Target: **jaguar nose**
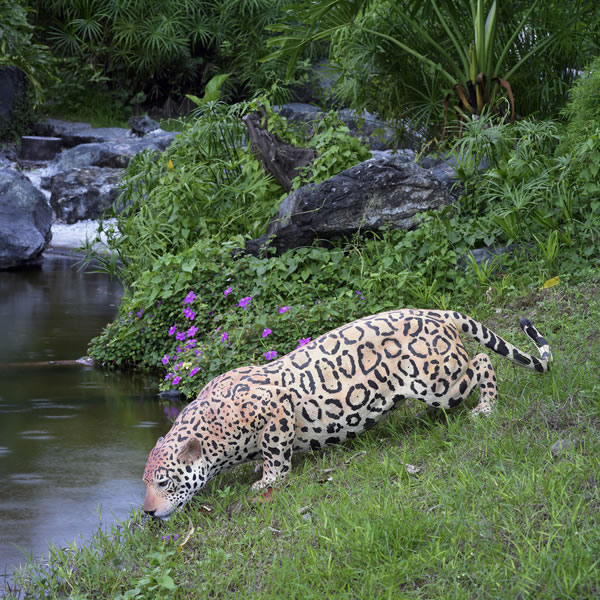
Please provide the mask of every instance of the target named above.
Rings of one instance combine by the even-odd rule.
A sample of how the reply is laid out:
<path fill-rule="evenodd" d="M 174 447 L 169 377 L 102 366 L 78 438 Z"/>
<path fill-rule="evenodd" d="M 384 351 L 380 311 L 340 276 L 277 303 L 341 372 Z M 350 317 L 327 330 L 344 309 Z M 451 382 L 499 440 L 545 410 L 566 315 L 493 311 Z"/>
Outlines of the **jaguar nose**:
<path fill-rule="evenodd" d="M 156 516 L 155 515 L 156 510 L 144 510 L 144 511 L 148 516 L 152 517 Z"/>

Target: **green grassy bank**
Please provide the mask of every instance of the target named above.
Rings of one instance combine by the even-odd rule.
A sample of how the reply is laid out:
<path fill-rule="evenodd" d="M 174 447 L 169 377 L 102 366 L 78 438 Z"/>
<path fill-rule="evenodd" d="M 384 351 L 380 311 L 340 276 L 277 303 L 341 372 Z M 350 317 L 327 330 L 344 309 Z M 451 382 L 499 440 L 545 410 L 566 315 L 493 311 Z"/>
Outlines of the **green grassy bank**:
<path fill-rule="evenodd" d="M 52 550 L 47 561 L 31 564 L 15 577 L 17 589 L 28 598 L 401 598 L 595 598 L 599 592 L 600 517 L 598 499 L 600 423 L 600 279 L 569 287 L 560 284 L 547 290 L 523 289 L 504 304 L 474 307 L 474 314 L 507 338 L 527 347 L 517 325 L 517 316 L 529 315 L 552 345 L 554 360 L 552 372 L 540 376 L 512 365 L 497 356 L 492 359 L 498 371 L 500 398 L 495 413 L 488 418 L 473 418 L 468 410 L 477 402 L 474 394 L 464 406 L 432 417 L 420 414 L 421 407 L 410 403 L 380 425 L 350 443 L 321 452 L 296 457 L 287 482 L 274 490 L 272 497 L 253 494 L 248 487 L 256 478 L 251 465 L 243 465 L 214 479 L 185 510 L 167 522 L 145 522 L 137 512 L 129 522 L 99 535 L 85 547 Z"/>

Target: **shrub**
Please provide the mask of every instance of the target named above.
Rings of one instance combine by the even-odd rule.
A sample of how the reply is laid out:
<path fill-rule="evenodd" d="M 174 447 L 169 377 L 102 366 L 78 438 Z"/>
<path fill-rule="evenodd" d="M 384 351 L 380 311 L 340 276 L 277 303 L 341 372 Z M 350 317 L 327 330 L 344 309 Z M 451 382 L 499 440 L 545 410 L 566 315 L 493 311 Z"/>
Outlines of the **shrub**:
<path fill-rule="evenodd" d="M 458 259 L 485 234 L 476 221 L 461 225 L 453 217 L 441 215 L 427 219 L 420 229 L 410 232 L 390 231 L 370 239 L 341 242 L 329 249 L 316 247 L 291 250 L 276 258 L 259 258 L 247 255 L 233 259 L 231 253 L 235 240 L 216 244 L 215 239 L 202 239 L 185 251 L 160 257 L 150 269 L 141 274 L 131 291 L 123 300 L 119 317 L 90 346 L 90 353 L 95 360 L 108 366 L 131 367 L 160 371 L 171 376 L 162 385 L 176 388 L 191 396 L 213 377 L 233 367 L 267 360 L 273 350 L 281 357 L 309 337 L 313 338 L 352 319 L 384 310 L 408 305 L 450 307 L 451 292 L 455 289 L 453 306 L 459 306 L 461 297 L 469 297 L 470 288 L 465 284 L 467 274 L 457 268 Z"/>
<path fill-rule="evenodd" d="M 8 67 L 20 69 L 24 74 L 28 84 L 23 101 L 12 107 L 11 123 L 5 123 L 0 117 L 0 139 L 17 138 L 25 132 L 32 118 L 34 106 L 42 101 L 44 97 L 43 85 L 51 78 L 52 60 L 45 46 L 33 42 L 34 29 L 27 19 L 27 9 L 19 2 L 0 0 L 0 68 Z"/>
<path fill-rule="evenodd" d="M 598 57 L 583 71 L 571 89 L 568 102 L 562 114 L 567 120 L 563 140 L 560 147 L 560 153 L 566 154 L 574 150 L 585 139 L 593 135 L 600 126 L 600 57 Z"/>

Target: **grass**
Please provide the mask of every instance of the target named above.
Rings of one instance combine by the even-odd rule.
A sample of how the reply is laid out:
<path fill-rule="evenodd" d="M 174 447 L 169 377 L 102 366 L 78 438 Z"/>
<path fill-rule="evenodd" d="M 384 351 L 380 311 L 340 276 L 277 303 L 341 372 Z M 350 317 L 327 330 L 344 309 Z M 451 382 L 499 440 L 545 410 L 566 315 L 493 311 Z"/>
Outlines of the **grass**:
<path fill-rule="evenodd" d="M 286 483 L 275 490 L 271 498 L 251 493 L 249 486 L 255 478 L 252 465 L 243 465 L 214 479 L 192 503 L 168 522 L 148 522 L 136 512 L 130 522 L 107 533 L 99 533 L 89 546 L 65 549 L 53 548 L 46 563 L 32 563 L 15 578 L 18 589 L 7 597 L 48 598 L 255 598 L 274 599 L 435 598 L 520 599 L 597 598 L 600 594 L 600 502 L 598 492 L 600 468 L 600 354 L 600 281 L 565 290 L 561 287 L 520 295 L 502 306 L 474 308 L 473 313 L 510 340 L 530 349 L 517 325 L 519 316 L 529 316 L 551 343 L 554 354 L 553 370 L 547 375 L 534 374 L 493 355 L 500 384 L 500 400 L 492 417 L 472 418 L 469 411 L 477 397 L 451 412 L 420 416 L 420 407 L 411 402 L 377 427 L 345 445 L 297 457 Z M 194 530 L 185 546 L 178 548 L 193 524 Z M 177 533 L 179 540 L 162 539 Z"/>

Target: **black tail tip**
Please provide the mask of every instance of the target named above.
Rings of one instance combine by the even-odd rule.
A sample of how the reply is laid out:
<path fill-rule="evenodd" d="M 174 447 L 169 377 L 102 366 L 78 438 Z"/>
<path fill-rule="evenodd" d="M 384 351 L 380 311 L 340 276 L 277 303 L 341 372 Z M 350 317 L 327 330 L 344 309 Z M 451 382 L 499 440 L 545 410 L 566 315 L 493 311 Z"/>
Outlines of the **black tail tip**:
<path fill-rule="evenodd" d="M 525 318 L 521 318 L 520 321 L 520 327 L 523 329 L 527 328 L 525 327 L 530 327 L 533 325 L 531 321 L 529 319 Z"/>

